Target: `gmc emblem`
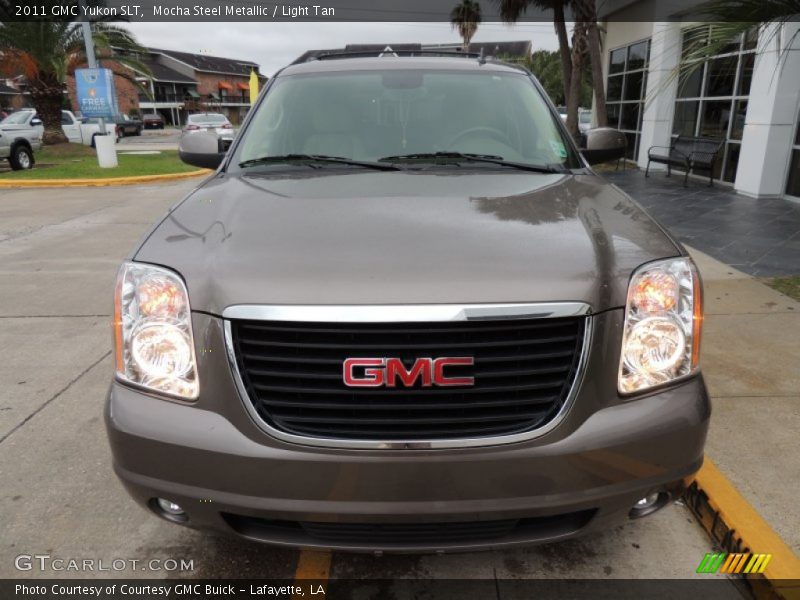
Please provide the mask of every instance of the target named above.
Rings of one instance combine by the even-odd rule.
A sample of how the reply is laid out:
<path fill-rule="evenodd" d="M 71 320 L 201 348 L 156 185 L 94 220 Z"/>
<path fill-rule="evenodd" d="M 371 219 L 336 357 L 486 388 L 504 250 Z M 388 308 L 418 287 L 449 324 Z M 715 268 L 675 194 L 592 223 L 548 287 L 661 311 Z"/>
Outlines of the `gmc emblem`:
<path fill-rule="evenodd" d="M 399 381 L 404 387 L 410 387 L 419 382 L 422 387 L 474 386 L 474 377 L 448 377 L 445 373 L 445 368 L 453 366 L 471 366 L 475 363 L 473 357 L 443 357 L 439 358 L 418 358 L 410 369 L 407 369 L 400 358 L 347 358 L 343 364 L 343 381 L 347 387 L 397 387 Z"/>

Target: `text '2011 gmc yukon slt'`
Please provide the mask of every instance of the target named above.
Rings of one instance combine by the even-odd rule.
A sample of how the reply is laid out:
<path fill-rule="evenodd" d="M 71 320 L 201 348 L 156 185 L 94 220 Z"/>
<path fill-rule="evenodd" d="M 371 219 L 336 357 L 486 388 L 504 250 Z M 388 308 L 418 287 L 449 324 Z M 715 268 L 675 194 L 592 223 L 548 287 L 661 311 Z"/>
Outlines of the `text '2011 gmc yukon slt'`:
<path fill-rule="evenodd" d="M 518 67 L 470 57 L 329 57 L 285 68 L 270 80 L 227 153 L 213 135 L 187 136 L 180 150 L 185 161 L 218 170 L 163 217 L 120 268 L 116 286 L 114 320 L 116 375 L 107 398 L 106 419 L 116 472 L 134 499 L 168 521 L 275 544 L 363 551 L 462 551 L 560 540 L 652 513 L 678 496 L 701 464 L 711 406 L 698 368 L 701 316 L 701 280 L 687 252 L 627 196 L 592 172 L 587 161 L 619 146 L 619 131 L 595 129 L 582 156 L 534 76 Z"/>

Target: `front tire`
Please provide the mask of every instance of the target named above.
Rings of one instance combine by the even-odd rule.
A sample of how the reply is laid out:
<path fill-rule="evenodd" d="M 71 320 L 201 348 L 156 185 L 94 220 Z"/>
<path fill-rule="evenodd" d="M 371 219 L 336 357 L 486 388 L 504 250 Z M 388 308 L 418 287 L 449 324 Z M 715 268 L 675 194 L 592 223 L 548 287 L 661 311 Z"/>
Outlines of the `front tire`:
<path fill-rule="evenodd" d="M 9 162 L 12 170 L 27 170 L 32 168 L 34 164 L 34 159 L 32 151 L 28 147 L 23 144 L 18 144 L 12 148 L 11 154 L 9 158 Z"/>

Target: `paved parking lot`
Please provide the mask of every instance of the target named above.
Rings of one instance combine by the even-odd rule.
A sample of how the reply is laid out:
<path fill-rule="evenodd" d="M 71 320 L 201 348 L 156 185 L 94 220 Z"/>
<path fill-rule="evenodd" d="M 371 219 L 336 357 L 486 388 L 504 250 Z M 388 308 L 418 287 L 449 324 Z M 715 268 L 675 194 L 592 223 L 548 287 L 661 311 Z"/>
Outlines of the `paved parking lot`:
<path fill-rule="evenodd" d="M 182 129 L 169 127 L 163 130 L 143 130 L 140 136 L 127 136 L 123 138 L 118 142 L 116 147 L 118 152 L 150 150 L 173 150 L 177 149 Z"/>
<path fill-rule="evenodd" d="M 209 536 L 163 522 L 131 503 L 113 474 L 102 419 L 102 404 L 112 373 L 110 316 L 113 279 L 118 265 L 151 223 L 197 181 L 166 185 L 137 187 L 3 191 L 0 200 L 0 344 L 4 357 L 0 367 L 0 577 L 15 577 L 13 558 L 20 553 L 45 553 L 62 557 L 193 559 L 193 577 L 293 577 L 299 553 Z M 576 541 L 522 550 L 441 556 L 365 556 L 338 554 L 332 557 L 331 577 L 380 578 L 657 577 L 676 578 L 691 577 L 710 544 L 685 507 L 676 505 L 646 519 Z M 115 575 L 163 576 L 167 573 L 127 572 Z"/>

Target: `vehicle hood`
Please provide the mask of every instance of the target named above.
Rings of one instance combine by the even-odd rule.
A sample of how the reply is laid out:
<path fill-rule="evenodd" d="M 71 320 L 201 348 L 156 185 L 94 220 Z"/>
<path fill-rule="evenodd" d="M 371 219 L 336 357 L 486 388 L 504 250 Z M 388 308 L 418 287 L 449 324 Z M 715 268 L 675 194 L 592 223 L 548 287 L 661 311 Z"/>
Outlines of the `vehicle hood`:
<path fill-rule="evenodd" d="M 214 177 L 184 200 L 153 231 L 135 255 L 135 260 L 172 267 L 185 277 L 193 309 L 220 315 L 226 307 L 238 304 L 363 304 L 581 301 L 589 303 L 594 312 L 624 305 L 631 270 L 648 261 L 679 255 L 683 252 L 636 203 L 597 175 L 570 175 L 499 171 L 418 172 L 322 171 L 316 176 L 222 176 Z"/>

